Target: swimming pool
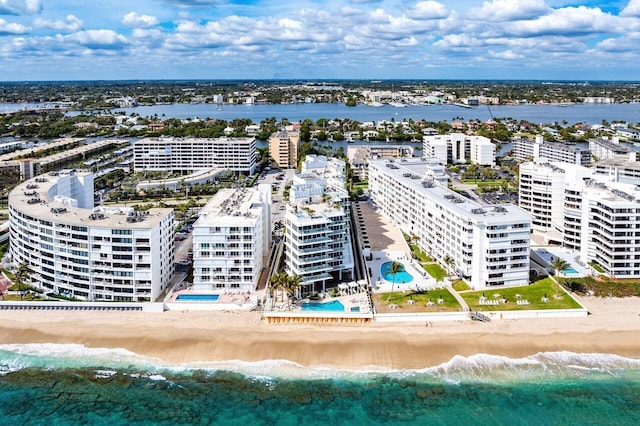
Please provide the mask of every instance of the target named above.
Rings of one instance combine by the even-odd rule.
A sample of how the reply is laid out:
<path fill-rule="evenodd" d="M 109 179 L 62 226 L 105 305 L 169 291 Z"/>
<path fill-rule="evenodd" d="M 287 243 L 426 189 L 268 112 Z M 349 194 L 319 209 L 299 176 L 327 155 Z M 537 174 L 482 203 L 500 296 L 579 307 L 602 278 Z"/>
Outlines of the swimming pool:
<path fill-rule="evenodd" d="M 303 311 L 344 311 L 345 309 L 344 305 L 338 300 L 334 300 L 332 301 L 323 303 L 311 302 L 303 302 L 301 306 Z"/>
<path fill-rule="evenodd" d="M 175 301 L 186 302 L 216 302 L 219 298 L 219 294 L 179 294 L 175 299 Z"/>
<path fill-rule="evenodd" d="M 413 276 L 406 271 L 406 267 L 403 263 L 404 270 L 395 274 L 395 284 L 408 283 L 413 280 Z M 392 262 L 386 262 L 381 265 L 381 274 L 384 279 L 389 282 L 394 282 L 394 276 L 390 272 Z"/>
<path fill-rule="evenodd" d="M 578 271 L 573 268 L 572 266 L 569 266 L 561 271 L 565 274 L 578 274 Z"/>

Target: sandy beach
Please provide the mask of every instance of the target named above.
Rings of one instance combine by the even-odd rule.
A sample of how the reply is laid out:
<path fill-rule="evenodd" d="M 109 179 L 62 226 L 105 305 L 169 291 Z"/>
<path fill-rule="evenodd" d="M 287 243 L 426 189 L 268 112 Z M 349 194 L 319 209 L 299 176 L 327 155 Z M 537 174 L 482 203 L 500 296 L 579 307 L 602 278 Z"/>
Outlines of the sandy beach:
<path fill-rule="evenodd" d="M 589 298 L 582 301 L 592 314 L 584 318 L 512 320 L 495 321 L 490 323 L 464 322 L 438 322 L 427 328 L 423 323 L 378 323 L 355 325 L 308 325 L 304 324 L 270 325 L 263 322 L 259 312 L 192 312 L 170 311 L 161 313 L 124 312 L 0 311 L 0 343 L 74 343 L 96 348 L 123 348 L 141 355 L 175 363 L 241 360 L 245 361 L 288 360 L 310 367 L 331 367 L 345 369 L 359 369 L 373 367 L 400 369 L 426 368 L 446 362 L 456 355 L 468 356 L 481 353 L 500 355 L 517 358 L 548 351 L 569 351 L 579 353 L 605 353 L 640 358 L 640 298 L 602 299 Z"/>

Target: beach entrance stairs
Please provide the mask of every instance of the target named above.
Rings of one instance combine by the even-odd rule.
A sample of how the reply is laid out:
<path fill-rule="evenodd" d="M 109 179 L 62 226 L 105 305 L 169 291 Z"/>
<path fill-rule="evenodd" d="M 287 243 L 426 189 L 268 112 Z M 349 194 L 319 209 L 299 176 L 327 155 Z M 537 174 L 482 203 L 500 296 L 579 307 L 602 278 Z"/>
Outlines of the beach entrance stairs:
<path fill-rule="evenodd" d="M 470 314 L 470 318 L 475 321 L 488 322 L 490 322 L 490 318 L 487 316 L 479 312 L 475 311 L 471 311 Z"/>

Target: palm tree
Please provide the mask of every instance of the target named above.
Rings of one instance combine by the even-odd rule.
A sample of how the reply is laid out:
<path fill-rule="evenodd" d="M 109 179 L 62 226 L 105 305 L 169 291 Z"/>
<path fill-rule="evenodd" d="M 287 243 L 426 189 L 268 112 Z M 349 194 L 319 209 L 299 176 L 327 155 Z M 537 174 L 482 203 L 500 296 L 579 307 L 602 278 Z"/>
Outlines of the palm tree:
<path fill-rule="evenodd" d="M 25 264 L 26 263 L 21 263 L 18 267 L 16 272 L 14 275 L 15 280 L 18 291 L 19 291 L 21 300 L 22 300 L 26 291 L 29 287 L 26 283 L 33 271 L 30 269 L 29 265 Z"/>
<path fill-rule="evenodd" d="M 559 275 L 560 272 L 570 266 L 568 262 L 562 258 L 558 257 L 551 262 L 551 266 L 556 270 L 555 275 Z"/>
<path fill-rule="evenodd" d="M 303 280 L 301 276 L 297 275 L 288 276 L 283 287 L 284 292 L 287 294 L 287 307 L 290 308 L 290 301 L 296 294 L 299 287 Z"/>
<path fill-rule="evenodd" d="M 401 263 L 396 261 L 392 261 L 388 271 L 392 276 L 393 277 L 392 282 L 392 288 L 387 301 L 390 302 L 391 298 L 394 288 L 395 282 L 395 278 L 397 273 L 404 272 L 404 265 Z"/>
<path fill-rule="evenodd" d="M 556 270 L 555 275 L 558 276 L 560 272 L 570 266 L 568 262 L 562 258 L 558 257 L 551 262 L 551 266 Z M 560 285 L 558 281 L 554 279 L 556 283 L 556 296 L 558 296 L 560 292 Z"/>
<path fill-rule="evenodd" d="M 271 276 L 269 279 L 269 283 L 270 293 L 275 300 L 275 292 L 283 290 L 288 278 L 286 272 L 281 272 Z"/>
<path fill-rule="evenodd" d="M 450 275 L 452 274 L 451 269 L 451 268 L 455 263 L 455 261 L 453 257 L 449 255 L 445 255 L 443 259 L 443 263 L 445 264 Z"/>

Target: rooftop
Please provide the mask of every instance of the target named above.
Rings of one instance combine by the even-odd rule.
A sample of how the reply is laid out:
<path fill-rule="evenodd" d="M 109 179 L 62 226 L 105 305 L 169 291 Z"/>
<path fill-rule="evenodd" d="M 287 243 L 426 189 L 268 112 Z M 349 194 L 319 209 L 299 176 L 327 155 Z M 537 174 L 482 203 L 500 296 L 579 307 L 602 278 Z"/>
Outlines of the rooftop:
<path fill-rule="evenodd" d="M 265 196 L 260 190 L 244 188 L 242 189 L 230 189 L 226 188 L 221 190 L 201 209 L 199 219 L 194 223 L 194 227 L 203 226 L 252 226 L 259 217 L 260 211 L 265 200 Z"/>
<path fill-rule="evenodd" d="M 474 218 L 482 219 L 487 222 L 501 222 L 505 219 L 531 221 L 529 214 L 517 206 L 509 204 L 484 205 L 456 193 L 443 186 L 437 184 L 430 179 L 425 177 L 426 171 L 429 164 L 428 160 L 416 158 L 398 162 L 393 162 L 385 160 L 374 160 L 370 164 L 382 169 L 407 186 L 413 189 L 418 193 L 427 194 L 439 200 L 441 205 L 446 205 L 446 209 L 462 216 L 470 216 Z"/>
<path fill-rule="evenodd" d="M 27 213 L 33 217 L 71 225 L 129 229 L 147 229 L 159 222 L 167 215 L 172 213 L 173 209 L 162 209 L 156 208 L 143 212 L 135 212 L 132 207 L 122 206 L 115 206 L 86 208 L 72 207 L 69 202 L 74 200 L 68 197 L 57 195 L 50 200 L 49 193 L 56 193 L 55 187 L 61 177 L 74 175 L 80 178 L 93 176 L 90 172 L 69 170 L 51 173 L 27 180 L 16 187 L 9 195 L 9 204 L 20 212 Z"/>

